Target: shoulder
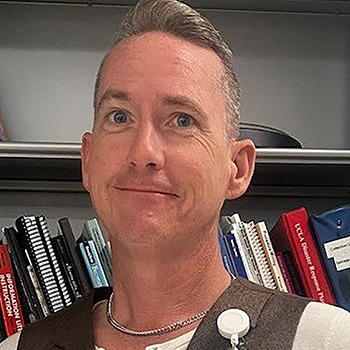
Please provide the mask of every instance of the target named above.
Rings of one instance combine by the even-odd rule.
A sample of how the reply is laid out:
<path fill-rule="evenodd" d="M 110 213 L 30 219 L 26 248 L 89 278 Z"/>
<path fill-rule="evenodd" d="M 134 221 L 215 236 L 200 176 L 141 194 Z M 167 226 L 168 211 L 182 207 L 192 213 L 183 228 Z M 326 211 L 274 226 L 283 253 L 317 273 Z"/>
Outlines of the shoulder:
<path fill-rule="evenodd" d="M 331 348 L 339 350 L 348 350 L 350 342 L 350 313 L 341 308 L 316 302 L 310 302 L 305 309 L 300 320 L 293 345 L 293 350 L 310 349 L 325 350 Z"/>
<path fill-rule="evenodd" d="M 76 344 L 80 344 L 79 349 L 89 349 L 93 341 L 92 334 L 92 315 L 93 305 L 101 300 L 106 299 L 110 293 L 110 289 L 105 288 L 101 288 L 101 291 L 90 293 L 85 297 L 78 300 L 71 306 L 47 317 L 41 320 L 26 326 L 22 331 L 11 336 L 0 344 L 0 350 L 13 350 L 17 349 L 24 350 L 32 350 L 30 349 L 43 350 L 55 349 L 58 347 L 72 349 L 76 348 Z"/>
<path fill-rule="evenodd" d="M 230 290 L 230 294 L 234 297 L 230 299 L 237 305 L 237 299 L 239 299 L 242 310 L 246 311 L 250 317 L 253 316 L 252 325 L 259 322 L 259 325 L 264 324 L 279 330 L 283 333 L 286 326 L 291 332 L 295 331 L 306 306 L 310 303 L 310 299 L 291 294 L 290 294 L 267 288 L 243 279 L 237 278 Z M 231 305 L 225 304 L 226 307 Z"/>
<path fill-rule="evenodd" d="M 237 281 L 249 294 L 254 295 L 258 294 L 265 295 L 266 301 L 266 307 L 273 305 L 281 305 L 281 311 L 286 308 L 290 308 L 294 306 L 298 305 L 303 312 L 305 307 L 311 300 L 311 299 L 292 294 L 279 291 L 279 290 L 267 288 L 258 284 L 249 281 L 244 279 L 238 278 Z"/>

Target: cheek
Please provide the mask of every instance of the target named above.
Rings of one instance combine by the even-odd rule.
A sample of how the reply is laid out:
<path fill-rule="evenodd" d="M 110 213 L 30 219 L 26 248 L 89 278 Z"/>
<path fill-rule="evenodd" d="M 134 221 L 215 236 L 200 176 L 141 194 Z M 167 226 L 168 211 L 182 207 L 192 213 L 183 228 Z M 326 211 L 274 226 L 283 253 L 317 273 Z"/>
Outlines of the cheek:
<path fill-rule="evenodd" d="M 99 215 L 103 215 L 99 212 L 107 210 L 109 206 L 108 185 L 116 174 L 118 167 L 119 163 L 117 159 L 113 156 L 114 153 L 109 151 L 105 148 L 99 148 L 94 151 L 93 156 L 90 161 L 89 167 L 90 177 L 90 193 L 91 199 L 96 210 Z"/>
<path fill-rule="evenodd" d="M 92 152 L 92 156 L 89 164 L 90 168 L 89 170 L 92 175 L 93 173 L 92 179 L 95 186 L 101 185 L 107 181 L 109 181 L 120 167 L 121 159 L 123 156 L 122 148 L 116 146 L 116 142 L 113 142 L 113 140 L 107 136 L 103 136 L 104 140 L 97 140 L 94 145 Z"/>
<path fill-rule="evenodd" d="M 190 205 L 194 206 L 198 205 L 197 201 L 208 203 L 212 202 L 221 202 L 221 198 L 225 196 L 227 186 L 229 177 L 229 165 L 225 163 L 224 156 L 218 156 L 215 152 L 208 155 L 207 151 L 201 152 L 198 150 L 190 153 L 184 153 L 181 158 L 175 159 L 173 161 L 174 168 L 180 181 L 180 188 L 186 189 L 186 194 L 187 200 L 191 199 Z"/>

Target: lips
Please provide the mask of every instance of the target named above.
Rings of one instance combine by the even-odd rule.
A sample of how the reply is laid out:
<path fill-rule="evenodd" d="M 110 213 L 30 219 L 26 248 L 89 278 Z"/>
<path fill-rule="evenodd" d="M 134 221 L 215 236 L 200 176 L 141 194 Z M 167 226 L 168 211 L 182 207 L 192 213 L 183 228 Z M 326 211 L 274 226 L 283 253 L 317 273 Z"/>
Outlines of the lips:
<path fill-rule="evenodd" d="M 148 194 L 146 193 L 153 194 L 159 194 L 166 195 L 177 196 L 177 195 L 166 190 L 160 188 L 148 187 L 122 187 L 116 186 L 115 188 L 122 191 L 126 191 L 143 193 Z"/>

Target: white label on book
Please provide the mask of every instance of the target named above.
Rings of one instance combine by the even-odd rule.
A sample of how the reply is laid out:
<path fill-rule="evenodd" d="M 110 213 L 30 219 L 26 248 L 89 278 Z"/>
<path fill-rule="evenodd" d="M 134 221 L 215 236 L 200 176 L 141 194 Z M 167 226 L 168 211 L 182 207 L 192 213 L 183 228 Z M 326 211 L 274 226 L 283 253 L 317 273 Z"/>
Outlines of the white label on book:
<path fill-rule="evenodd" d="M 347 253 L 346 255 L 345 253 L 340 256 L 338 256 L 334 257 L 334 259 L 337 271 L 338 271 L 344 270 L 350 268 L 350 248 Z"/>
<path fill-rule="evenodd" d="M 337 270 L 338 271 L 344 270 L 350 268 L 350 236 L 348 237 L 343 238 L 324 244 L 324 245 L 326 252 L 326 254 L 329 259 L 334 258 L 334 262 Z"/>
<path fill-rule="evenodd" d="M 350 249 L 350 236 L 343 238 L 339 239 L 329 242 L 325 243 L 324 245 L 326 253 L 328 259 L 333 258 L 333 257 L 342 255 L 342 254 Z"/>

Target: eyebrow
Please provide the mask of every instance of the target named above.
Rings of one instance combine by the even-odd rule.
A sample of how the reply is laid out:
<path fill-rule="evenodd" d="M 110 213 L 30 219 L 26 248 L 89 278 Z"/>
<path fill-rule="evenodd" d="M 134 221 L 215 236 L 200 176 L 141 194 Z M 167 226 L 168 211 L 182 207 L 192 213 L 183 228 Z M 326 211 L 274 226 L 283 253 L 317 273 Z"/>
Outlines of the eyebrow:
<path fill-rule="evenodd" d="M 117 90 L 109 90 L 105 91 L 97 105 L 96 110 L 98 111 L 103 104 L 111 100 L 117 100 L 125 102 L 130 102 L 131 99 L 128 93 L 123 91 Z"/>
<path fill-rule="evenodd" d="M 185 96 L 180 95 L 178 96 L 166 96 L 162 98 L 163 105 L 164 104 L 170 106 L 177 106 L 184 107 L 207 120 L 208 118 L 206 114 L 200 106 L 200 105 L 191 99 Z"/>

